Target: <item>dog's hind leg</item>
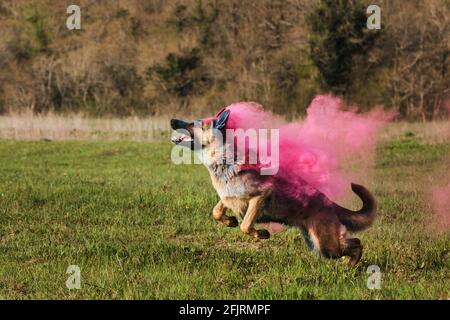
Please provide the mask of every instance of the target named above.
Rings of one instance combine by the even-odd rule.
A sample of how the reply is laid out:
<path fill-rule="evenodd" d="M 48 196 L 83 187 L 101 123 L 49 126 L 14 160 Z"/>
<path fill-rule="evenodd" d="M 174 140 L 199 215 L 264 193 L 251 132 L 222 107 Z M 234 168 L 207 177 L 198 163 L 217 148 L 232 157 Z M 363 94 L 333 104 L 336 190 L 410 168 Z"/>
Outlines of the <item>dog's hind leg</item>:
<path fill-rule="evenodd" d="M 254 223 L 256 222 L 257 218 L 262 212 L 262 208 L 264 201 L 270 193 L 268 192 L 262 195 L 256 196 L 250 199 L 248 207 L 242 222 L 240 228 L 243 233 L 247 234 L 259 239 L 266 239 L 270 238 L 270 233 L 265 229 L 260 229 L 258 230 L 254 228 Z"/>
<path fill-rule="evenodd" d="M 225 225 L 229 227 L 237 227 L 238 225 L 238 220 L 234 217 L 230 217 L 225 214 L 227 209 L 221 200 L 216 204 L 216 205 L 213 210 L 213 217 L 216 221 Z"/>
<path fill-rule="evenodd" d="M 349 267 L 349 268 L 353 268 L 359 261 L 362 255 L 363 249 L 360 240 L 357 238 L 351 238 L 345 239 L 345 238 L 341 240 L 342 255 L 348 257 L 348 261 L 347 263 Z"/>
<path fill-rule="evenodd" d="M 347 228 L 342 224 L 339 229 L 339 240 L 341 251 L 341 255 L 346 257 L 348 268 L 352 268 L 358 263 L 362 256 L 363 248 L 361 242 L 358 238 L 351 238 L 347 237 Z"/>
<path fill-rule="evenodd" d="M 348 256 L 348 266 L 351 268 L 357 264 L 362 255 L 362 246 L 359 239 L 355 238 L 346 238 L 346 228 L 340 222 L 336 216 L 320 212 L 316 212 L 307 224 L 307 233 L 310 243 L 315 251 L 319 252 L 324 257 L 332 259 L 336 259 L 344 256 Z"/>
<path fill-rule="evenodd" d="M 332 259 L 341 257 L 341 252 L 339 240 L 339 233 L 340 223 L 336 216 L 331 215 L 326 212 L 317 211 L 310 215 L 308 219 L 304 221 L 299 221 L 300 222 L 301 229 L 307 244 L 310 249 L 324 257 Z"/>

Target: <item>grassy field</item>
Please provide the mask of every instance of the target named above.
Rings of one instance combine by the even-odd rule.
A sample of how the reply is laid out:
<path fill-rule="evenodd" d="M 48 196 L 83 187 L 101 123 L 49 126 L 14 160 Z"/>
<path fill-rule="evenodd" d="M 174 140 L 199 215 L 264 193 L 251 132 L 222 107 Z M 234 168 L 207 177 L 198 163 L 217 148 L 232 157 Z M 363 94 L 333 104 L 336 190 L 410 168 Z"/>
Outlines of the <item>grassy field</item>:
<path fill-rule="evenodd" d="M 378 149 L 373 188 L 379 202 L 379 217 L 374 226 L 361 234 L 365 252 L 359 267 L 349 272 L 343 263 L 324 260 L 309 253 L 301 236 L 292 229 L 264 241 L 253 240 L 239 231 L 216 224 L 211 217 L 211 210 L 217 200 L 205 169 L 199 165 L 175 166 L 170 161 L 170 144 L 115 141 L 22 141 L 0 140 L 0 298 L 26 299 L 31 298 L 72 299 L 82 298 L 117 299 L 204 299 L 450 299 L 450 235 L 434 233 L 428 229 L 428 217 L 431 210 L 425 192 L 430 183 L 430 175 L 439 173 L 450 153 L 450 144 L 426 144 L 410 134 L 402 138 L 385 143 Z M 366 286 L 368 265 L 378 265 L 382 271 L 381 290 L 369 290 Z M 68 277 L 66 271 L 69 264 L 81 267 L 81 290 L 68 290 L 65 284 Z"/>

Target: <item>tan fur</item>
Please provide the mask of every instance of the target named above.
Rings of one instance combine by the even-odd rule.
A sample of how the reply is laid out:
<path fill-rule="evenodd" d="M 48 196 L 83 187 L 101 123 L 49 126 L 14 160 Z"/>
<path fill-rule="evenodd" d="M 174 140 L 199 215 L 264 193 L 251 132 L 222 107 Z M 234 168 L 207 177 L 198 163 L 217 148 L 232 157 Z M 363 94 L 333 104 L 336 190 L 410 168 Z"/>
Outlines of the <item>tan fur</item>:
<path fill-rule="evenodd" d="M 218 201 L 223 203 L 225 207 L 231 210 L 242 218 L 244 217 L 249 205 L 249 198 L 228 197 L 226 197 L 220 201 Z"/>

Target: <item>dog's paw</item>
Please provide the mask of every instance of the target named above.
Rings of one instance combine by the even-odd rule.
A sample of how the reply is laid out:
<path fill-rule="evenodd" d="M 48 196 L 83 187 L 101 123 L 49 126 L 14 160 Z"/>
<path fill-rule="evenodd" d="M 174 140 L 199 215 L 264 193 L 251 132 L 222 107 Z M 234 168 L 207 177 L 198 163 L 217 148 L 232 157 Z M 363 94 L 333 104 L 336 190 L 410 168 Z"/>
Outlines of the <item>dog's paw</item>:
<path fill-rule="evenodd" d="M 268 230 L 264 229 L 259 229 L 261 230 L 256 230 L 256 238 L 261 239 L 268 239 L 270 238 L 270 234 Z"/>
<path fill-rule="evenodd" d="M 237 217 L 228 217 L 224 222 L 224 224 L 228 227 L 237 227 L 239 224 L 237 219 L 235 218 Z"/>

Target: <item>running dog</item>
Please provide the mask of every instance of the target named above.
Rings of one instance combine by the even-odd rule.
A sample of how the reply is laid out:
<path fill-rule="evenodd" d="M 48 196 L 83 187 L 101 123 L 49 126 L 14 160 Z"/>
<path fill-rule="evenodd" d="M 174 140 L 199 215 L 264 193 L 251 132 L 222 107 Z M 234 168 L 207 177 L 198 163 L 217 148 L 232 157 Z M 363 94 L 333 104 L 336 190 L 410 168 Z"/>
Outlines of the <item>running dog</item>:
<path fill-rule="evenodd" d="M 228 208 L 241 219 L 240 230 L 244 233 L 259 239 L 269 239 L 270 233 L 265 229 L 256 229 L 254 224 L 273 222 L 300 229 L 309 248 L 327 258 L 335 259 L 346 256 L 349 268 L 354 267 L 360 260 L 363 250 L 362 245 L 359 239 L 350 237 L 347 231 L 354 232 L 360 231 L 371 225 L 376 215 L 376 205 L 373 195 L 364 187 L 357 184 L 351 184 L 352 190 L 361 198 L 363 205 L 359 211 L 352 211 L 335 204 L 321 192 L 317 190 L 310 195 L 307 202 L 301 201 L 283 191 L 290 186 L 290 181 L 273 175 L 261 175 L 259 171 L 236 163 L 229 163 L 224 160 L 225 130 L 230 111 L 225 109 L 214 118 L 189 122 L 175 119 L 171 119 L 171 127 L 182 134 L 171 138 L 174 144 L 188 148 L 199 154 L 199 157 L 210 173 L 212 183 L 220 198 L 213 210 L 212 215 L 216 221 L 229 227 L 235 227 L 239 225 L 237 218 L 226 214 Z M 221 135 L 214 134 L 221 131 Z"/>

